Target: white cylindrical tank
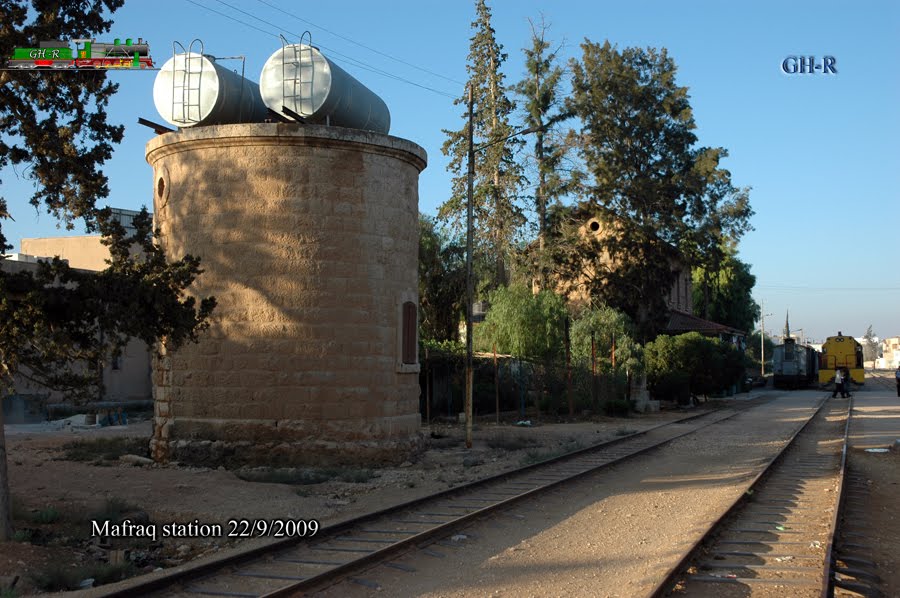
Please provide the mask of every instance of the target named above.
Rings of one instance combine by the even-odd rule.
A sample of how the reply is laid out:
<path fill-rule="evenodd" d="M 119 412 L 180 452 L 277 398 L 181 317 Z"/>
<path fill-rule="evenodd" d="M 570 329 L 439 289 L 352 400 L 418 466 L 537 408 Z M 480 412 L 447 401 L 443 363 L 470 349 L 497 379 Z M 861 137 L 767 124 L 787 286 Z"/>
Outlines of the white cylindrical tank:
<path fill-rule="evenodd" d="M 317 48 L 304 44 L 290 44 L 272 54 L 264 65 L 260 77 L 260 92 L 264 103 L 272 110 L 287 116 L 282 110 L 283 106 L 300 115 L 313 124 L 328 124 L 341 127 L 367 130 L 387 134 L 390 128 L 390 113 L 384 101 L 361 83 L 322 54 Z"/>
<path fill-rule="evenodd" d="M 182 127 L 263 122 L 268 115 L 266 107 L 262 102 L 257 84 L 228 69 L 217 64 L 213 57 L 194 53 L 175 54 L 162 66 L 155 79 L 153 93 L 155 106 L 164 120 L 177 127 Z"/>

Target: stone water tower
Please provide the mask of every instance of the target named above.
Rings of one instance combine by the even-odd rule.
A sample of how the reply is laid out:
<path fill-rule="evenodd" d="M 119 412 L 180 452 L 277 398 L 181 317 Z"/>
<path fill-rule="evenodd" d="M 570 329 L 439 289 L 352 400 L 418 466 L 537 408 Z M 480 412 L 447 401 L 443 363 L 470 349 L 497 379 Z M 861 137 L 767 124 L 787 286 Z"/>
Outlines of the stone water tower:
<path fill-rule="evenodd" d="M 198 296 L 215 296 L 218 303 L 209 328 L 198 342 L 157 360 L 154 373 L 156 415 L 152 451 L 158 460 L 289 465 L 402 460 L 417 442 L 420 419 L 418 411 L 417 314 L 418 175 L 426 166 L 425 150 L 411 142 L 381 133 L 337 127 L 276 122 L 192 127 L 160 135 L 148 143 L 145 157 L 153 169 L 154 214 L 166 252 L 173 260 L 188 254 L 200 256 L 204 272 L 190 290 Z"/>

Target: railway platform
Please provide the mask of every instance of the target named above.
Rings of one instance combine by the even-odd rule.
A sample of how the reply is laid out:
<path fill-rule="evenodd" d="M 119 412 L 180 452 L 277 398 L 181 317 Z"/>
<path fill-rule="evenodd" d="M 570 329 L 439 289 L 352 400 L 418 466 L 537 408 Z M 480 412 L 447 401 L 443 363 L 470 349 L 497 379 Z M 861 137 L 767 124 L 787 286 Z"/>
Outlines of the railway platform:
<path fill-rule="evenodd" d="M 872 388 L 859 392 L 854 392 L 854 417 L 849 436 L 850 447 L 856 449 L 879 448 L 888 448 L 892 446 L 895 440 L 900 439 L 900 397 L 896 396 L 893 378 L 880 377 L 872 379 Z"/>

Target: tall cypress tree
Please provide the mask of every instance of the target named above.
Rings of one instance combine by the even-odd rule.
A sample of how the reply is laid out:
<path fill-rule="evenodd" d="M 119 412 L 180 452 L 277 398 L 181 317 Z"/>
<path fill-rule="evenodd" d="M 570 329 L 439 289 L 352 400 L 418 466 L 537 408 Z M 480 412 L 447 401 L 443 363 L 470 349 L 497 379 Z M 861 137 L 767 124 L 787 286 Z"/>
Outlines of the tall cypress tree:
<path fill-rule="evenodd" d="M 532 46 L 524 50 L 526 61 L 526 76 L 516 85 L 516 90 L 523 100 L 526 113 L 525 124 L 535 131 L 533 156 L 537 173 L 537 178 L 534 195 L 534 205 L 537 216 L 537 254 L 533 260 L 539 287 L 544 290 L 547 285 L 547 273 L 548 261 L 545 249 L 548 239 L 548 205 L 554 203 L 569 190 L 567 179 L 561 173 L 561 166 L 568 152 L 567 144 L 553 128 L 572 115 L 565 107 L 561 92 L 563 69 L 558 65 L 556 52 L 550 50 L 550 45 L 546 38 L 547 26 L 543 21 L 539 28 L 532 23 Z"/>
<path fill-rule="evenodd" d="M 476 19 L 472 24 L 474 34 L 471 41 L 467 67 L 469 78 L 466 93 L 454 103 L 468 107 L 468 88 L 473 94 L 473 142 L 476 148 L 483 147 L 475 155 L 474 207 L 476 256 L 479 263 L 489 264 L 483 286 L 494 288 L 507 283 L 509 258 L 516 233 L 524 223 L 523 211 L 517 204 L 517 193 L 521 179 L 521 169 L 514 159 L 514 148 L 524 142 L 515 138 L 507 139 L 515 132 L 509 120 L 516 106 L 508 94 L 501 67 L 507 58 L 496 38 L 491 22 L 491 11 L 484 0 L 476 0 Z M 448 170 L 458 174 L 453 178 L 451 196 L 439 209 L 439 219 L 449 223 L 456 231 L 465 230 L 467 187 L 468 116 L 466 111 L 463 116 L 465 123 L 459 131 L 443 130 L 448 137 L 441 150 L 451 159 Z"/>

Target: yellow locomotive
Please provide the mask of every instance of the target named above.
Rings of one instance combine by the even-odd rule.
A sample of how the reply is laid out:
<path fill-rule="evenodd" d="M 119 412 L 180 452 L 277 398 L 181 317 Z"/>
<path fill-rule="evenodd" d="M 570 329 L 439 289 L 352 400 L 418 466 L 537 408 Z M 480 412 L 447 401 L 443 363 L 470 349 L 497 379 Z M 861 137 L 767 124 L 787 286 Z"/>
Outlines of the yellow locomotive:
<path fill-rule="evenodd" d="M 820 358 L 819 381 L 820 385 L 828 384 L 833 380 L 836 368 L 845 368 L 849 370 L 852 381 L 857 384 L 864 384 L 863 353 L 862 345 L 850 336 L 845 336 L 839 331 L 837 336 L 828 337 L 822 347 Z"/>

